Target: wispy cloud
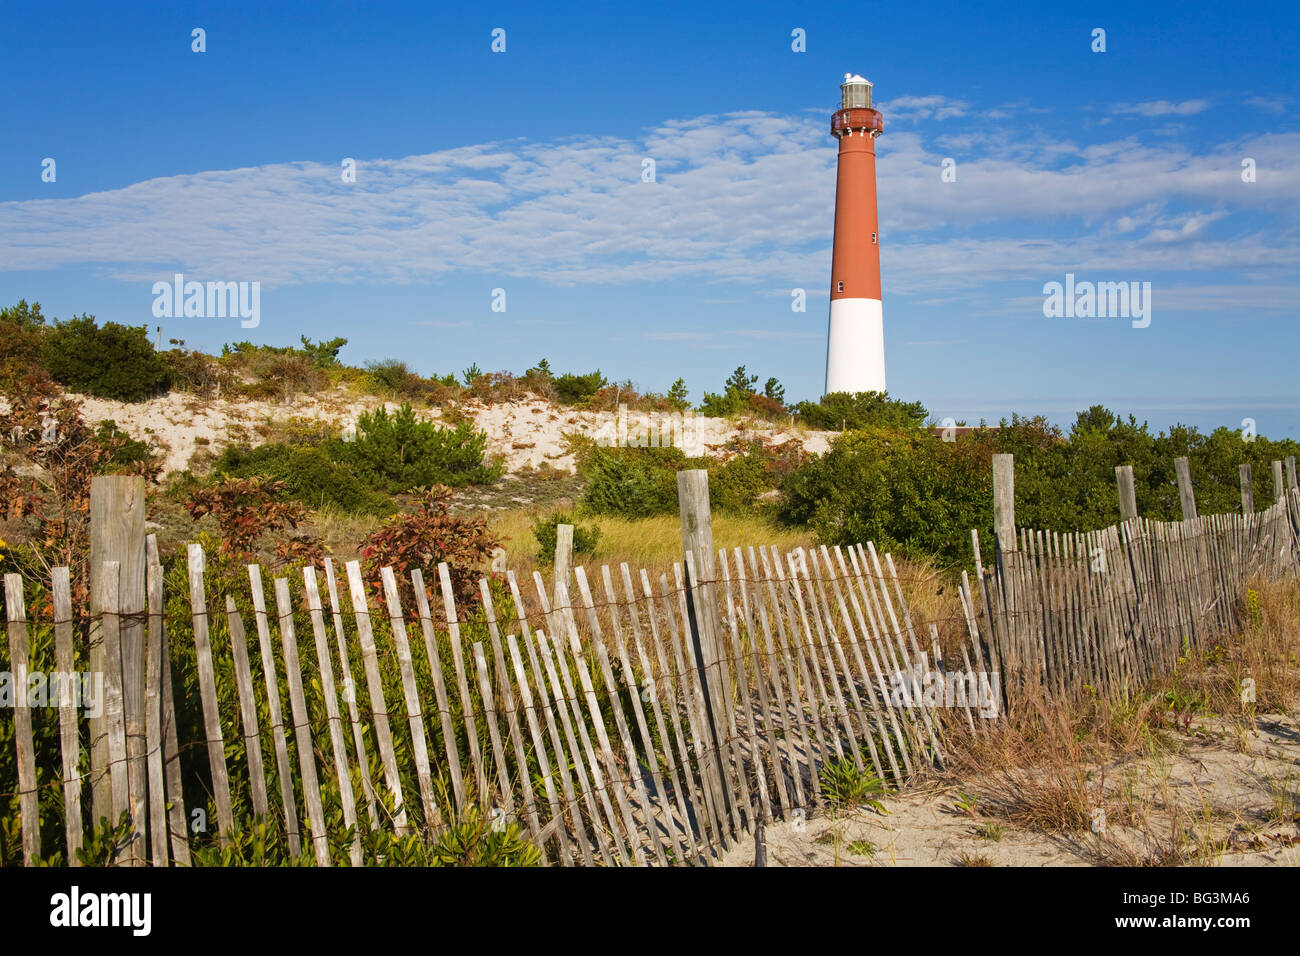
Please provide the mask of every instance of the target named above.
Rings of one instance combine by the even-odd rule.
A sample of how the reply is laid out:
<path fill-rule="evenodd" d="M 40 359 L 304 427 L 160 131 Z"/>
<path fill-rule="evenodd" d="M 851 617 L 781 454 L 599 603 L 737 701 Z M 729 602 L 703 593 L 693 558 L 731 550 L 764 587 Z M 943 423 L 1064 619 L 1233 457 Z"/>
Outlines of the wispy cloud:
<path fill-rule="evenodd" d="M 950 98 L 942 95 L 925 95 L 923 96 L 899 96 L 878 105 L 882 112 L 891 122 L 909 122 L 932 119 L 937 120 L 944 120 L 964 116 L 970 110 L 968 105 L 964 100 Z"/>
<path fill-rule="evenodd" d="M 1273 97 L 1257 96 L 1248 97 L 1244 102 L 1246 105 L 1265 112 L 1280 114 L 1285 111 L 1287 102 L 1286 98 L 1279 96 Z"/>
<path fill-rule="evenodd" d="M 651 331 L 643 333 L 645 338 L 652 341 L 706 341 L 714 338 L 714 334 L 690 331 Z"/>
<path fill-rule="evenodd" d="M 798 286 L 811 298 L 825 297 L 835 185 L 835 155 L 823 116 L 745 112 L 663 122 L 638 138 L 598 137 L 485 143 L 405 158 L 361 160 L 356 184 L 345 184 L 332 164 L 296 162 L 161 178 L 74 198 L 0 203 L 0 271 L 80 266 L 126 281 L 149 283 L 181 270 L 195 279 L 260 280 L 264 286 L 364 282 L 408 283 L 456 273 L 533 278 L 560 285 L 698 280 L 747 282 L 786 297 Z M 1203 277 L 1207 271 L 1251 270 L 1240 283 L 1239 304 L 1250 304 L 1254 288 L 1300 287 L 1300 133 L 1265 133 L 1209 145 L 1136 135 L 1086 143 L 1013 128 L 995 139 L 896 128 L 878 140 L 882 256 L 890 294 L 949 295 L 993 282 L 1035 280 L 1084 269 Z M 964 101 L 923 95 L 894 100 L 895 118 L 962 114 Z M 1262 173 L 1254 184 L 1240 180 L 1241 156 L 1253 157 Z M 940 162 L 955 157 L 956 182 L 941 182 Z M 656 183 L 641 182 L 644 157 L 656 159 Z M 1191 100 L 1162 112 L 1186 116 L 1205 101 Z M 750 337 L 790 338 L 801 333 L 749 329 Z M 689 341 L 698 333 L 649 333 L 663 341 Z"/>
<path fill-rule="evenodd" d="M 760 340 L 779 341 L 821 340 L 825 338 L 824 329 L 813 332 L 802 330 L 739 329 L 729 333 L 743 337 Z"/>
<path fill-rule="evenodd" d="M 1193 99 L 1179 102 L 1164 100 L 1149 101 L 1134 103 L 1117 103 L 1112 108 L 1112 112 L 1119 114 L 1133 114 L 1147 117 L 1176 116 L 1187 116 L 1199 114 L 1209 108 L 1209 101 L 1202 99 Z"/>

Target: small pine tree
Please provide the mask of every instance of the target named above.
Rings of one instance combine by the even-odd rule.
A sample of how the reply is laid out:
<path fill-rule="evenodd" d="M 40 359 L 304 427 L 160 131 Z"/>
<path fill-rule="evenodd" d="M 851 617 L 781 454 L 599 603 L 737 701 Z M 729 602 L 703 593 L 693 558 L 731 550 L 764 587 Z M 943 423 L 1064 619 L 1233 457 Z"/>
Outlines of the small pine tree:
<path fill-rule="evenodd" d="M 688 389 L 683 379 L 679 377 L 670 388 L 667 394 L 668 401 L 675 407 L 683 410 L 689 407 Z"/>
<path fill-rule="evenodd" d="M 348 339 L 339 337 L 314 343 L 303 334 L 300 338 L 305 353 L 312 359 L 314 365 L 319 368 L 325 368 L 332 367 L 338 364 L 337 357 L 341 348 L 347 344 Z"/>
<path fill-rule="evenodd" d="M 742 365 L 736 368 L 725 383 L 725 392 L 737 392 L 745 396 L 754 391 L 758 381 L 758 375 L 751 376 L 747 374 L 746 366 Z"/>
<path fill-rule="evenodd" d="M 765 382 L 764 392 L 764 396 L 782 405 L 785 405 L 785 390 L 776 377 L 771 377 Z"/>

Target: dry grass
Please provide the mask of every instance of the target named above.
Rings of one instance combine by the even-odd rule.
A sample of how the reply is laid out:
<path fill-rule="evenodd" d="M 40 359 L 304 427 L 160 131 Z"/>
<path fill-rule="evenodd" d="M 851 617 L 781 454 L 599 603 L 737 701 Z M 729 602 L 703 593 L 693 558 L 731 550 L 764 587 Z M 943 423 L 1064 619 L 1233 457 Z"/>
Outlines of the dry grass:
<path fill-rule="evenodd" d="M 638 519 L 628 519 L 612 516 L 594 515 L 578 517 L 579 524 L 598 527 L 601 536 L 593 554 L 575 556 L 575 564 L 590 566 L 628 564 L 634 570 L 641 568 L 662 571 L 681 559 L 681 530 L 677 515 L 667 515 Z M 715 515 L 713 519 L 714 546 L 727 549 L 763 545 L 775 545 L 783 551 L 814 545 L 815 537 L 803 530 L 783 527 L 760 515 Z M 537 557 L 538 544 L 532 533 L 532 526 L 539 513 L 532 508 L 495 513 L 489 520 L 493 532 L 506 539 L 507 565 L 518 573 L 529 572 L 540 566 Z"/>
<path fill-rule="evenodd" d="M 1265 760 L 1251 765 L 1250 788 L 1272 796 L 1273 810 L 1259 812 L 1257 822 L 1237 807 L 1223 805 L 1223 781 L 1186 779 L 1186 767 L 1216 746 L 1259 755 L 1259 739 L 1269 725 L 1256 720 L 1257 714 L 1289 714 L 1296 707 L 1300 677 L 1300 583 L 1254 581 L 1244 601 L 1242 630 L 1180 660 L 1177 671 L 1120 701 L 1090 699 L 1075 704 L 1044 698 L 972 733 L 959 723 L 950 727 L 949 764 L 944 773 L 953 785 L 980 787 L 983 814 L 1024 830 L 1054 835 L 1104 865 L 1212 864 L 1229 848 L 1229 837 L 1259 826 L 1291 826 L 1300 800 L 1293 777 L 1270 770 Z M 1243 700 L 1244 679 L 1253 679 L 1256 701 Z"/>

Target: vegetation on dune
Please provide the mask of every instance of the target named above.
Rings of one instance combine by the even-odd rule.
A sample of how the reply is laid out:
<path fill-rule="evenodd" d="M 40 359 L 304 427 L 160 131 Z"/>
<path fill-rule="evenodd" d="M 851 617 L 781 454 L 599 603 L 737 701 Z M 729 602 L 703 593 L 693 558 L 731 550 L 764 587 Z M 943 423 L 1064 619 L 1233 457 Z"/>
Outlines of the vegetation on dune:
<path fill-rule="evenodd" d="M 128 402 L 140 401 L 166 391 L 171 383 L 171 372 L 150 344 L 145 326 L 133 327 L 111 322 L 98 325 L 93 316 L 83 315 L 55 324 L 44 333 L 41 343 L 41 359 L 50 376 L 71 391 Z"/>
<path fill-rule="evenodd" d="M 572 550 L 574 557 L 593 554 L 600 539 L 601 531 L 595 524 L 581 524 L 573 512 L 565 511 L 557 511 L 546 517 L 539 517 L 532 526 L 532 533 L 539 546 L 538 559 L 544 563 L 554 563 L 558 539 L 557 525 L 562 524 L 573 525 Z"/>
<path fill-rule="evenodd" d="M 721 393 L 706 393 L 698 410 L 703 414 L 716 417 L 730 417 L 743 414 L 747 414 L 771 420 L 780 420 L 789 413 L 785 405 L 784 388 L 775 377 L 768 378 L 762 391 L 757 391 L 758 375 L 748 375 L 747 367 L 742 365 L 735 369 L 728 378 Z"/>
<path fill-rule="evenodd" d="M 1226 427 L 1206 434 L 1180 424 L 1163 433 L 1097 405 L 1081 413 L 1067 433 L 1039 418 L 1018 418 L 948 439 L 929 427 L 926 407 L 878 393 L 839 393 L 791 404 L 776 377 L 762 378 L 741 365 L 699 405 L 702 414 L 779 420 L 791 414 L 804 426 L 843 431 L 823 456 L 805 456 L 796 441 L 770 445 L 743 435 L 707 457 L 691 458 L 680 448 L 610 448 L 572 435 L 582 486 L 573 515 L 593 528 L 590 547 L 606 553 L 613 519 L 634 524 L 677 514 L 676 473 L 683 468 L 707 468 L 715 515 L 755 515 L 775 536 L 778 528 L 830 544 L 873 540 L 884 550 L 955 565 L 969 560 L 969 531 L 976 528 L 986 549 L 992 546 L 991 455 L 1004 451 L 1016 455 L 1017 518 L 1022 525 L 1060 531 L 1100 529 L 1117 519 L 1114 467 L 1132 465 L 1140 513 L 1169 520 L 1181 515 L 1172 460 L 1187 455 L 1202 513 L 1239 509 L 1238 465 L 1252 464 L 1257 503 L 1272 498 L 1269 462 L 1300 451 L 1295 441 L 1246 440 Z M 670 411 L 688 408 L 687 387 L 679 377 L 664 394 L 641 393 L 632 382 L 612 383 L 600 370 L 559 372 L 544 357 L 521 375 L 471 366 L 458 374 L 423 376 L 395 358 L 352 367 L 339 358 L 348 341 L 340 337 L 285 346 L 233 341 L 216 357 L 189 350 L 177 339 L 168 351 L 154 352 L 143 330 L 77 317 L 66 322 L 47 320 L 37 303 L 21 302 L 0 311 L 0 389 L 19 398 L 9 419 L 28 435 L 10 449 L 47 470 L 54 461 L 54 497 L 33 478 L 2 472 L 10 494 L 8 534 L 11 557 L 27 553 L 38 501 L 60 499 L 71 512 L 50 538 L 57 555 L 79 539 L 77 507 L 90 476 L 111 469 L 156 473 L 156 451 L 109 424 L 89 428 L 59 395 L 54 383 L 133 401 L 168 387 L 277 400 L 339 386 L 403 401 L 401 408 L 362 414 L 351 441 L 316 428 L 299 429 L 255 448 L 233 445 L 220 450 L 207 477 L 184 475 L 174 481 L 178 505 L 237 482 L 264 479 L 276 499 L 328 514 L 376 519 L 411 506 L 428 488 L 490 484 L 502 477 L 502 464 L 487 457 L 487 438 L 464 412 L 462 403 L 516 400 L 531 394 L 588 411 L 614 411 L 621 403 L 635 409 Z M 532 514 L 522 536 L 549 560 L 555 519 Z M 51 416 L 59 421 L 59 441 L 50 446 L 39 439 Z M 441 420 L 427 420 L 416 408 L 437 404 Z"/>
<path fill-rule="evenodd" d="M 970 558 L 969 530 L 980 530 L 982 547 L 991 550 L 992 502 L 991 456 L 997 452 L 1016 455 L 1016 519 L 1020 526 L 1065 532 L 1095 530 L 1118 521 L 1115 467 L 1124 463 L 1133 467 L 1139 513 L 1152 519 L 1175 520 L 1182 518 L 1173 459 L 1187 456 L 1201 514 L 1240 510 L 1239 464 L 1251 463 L 1256 503 L 1267 503 L 1272 497 L 1270 462 L 1300 453 L 1300 444 L 1293 441 L 1243 440 L 1240 432 L 1222 427 L 1207 435 L 1184 425 L 1156 434 L 1130 416 L 1126 421 L 1100 405 L 1080 413 L 1068 434 L 1040 417 L 1004 420 L 1000 429 L 981 428 L 947 441 L 933 430 L 880 426 L 852 430 L 836 438 L 828 452 L 797 469 L 783 482 L 782 519 L 808 528 L 829 544 L 874 540 L 880 548 L 914 556 L 938 556 L 950 564 L 962 564 Z"/>
<path fill-rule="evenodd" d="M 889 399 L 887 393 L 875 392 L 852 393 L 839 392 L 828 394 L 817 402 L 801 401 L 794 406 L 794 410 L 805 425 L 816 429 L 838 431 L 887 426 L 902 429 L 921 427 L 927 419 L 928 413 L 920 402 L 905 402 Z"/>
<path fill-rule="evenodd" d="M 587 482 L 582 507 L 592 513 L 637 518 L 677 513 L 677 471 L 701 467 L 709 471 L 710 505 L 719 512 L 734 512 L 755 507 L 765 493 L 775 490 L 804 457 L 797 441 L 768 446 L 762 442 L 737 440 L 731 448 L 720 450 L 725 457 L 688 457 L 681 448 L 609 448 L 586 444 L 578 448 L 578 467 Z"/>
<path fill-rule="evenodd" d="M 383 515 L 394 509 L 392 497 L 374 490 L 343 464 L 330 457 L 325 449 L 318 446 L 273 443 L 251 448 L 228 446 L 217 459 L 213 469 L 218 473 L 238 478 L 267 476 L 282 482 L 288 496 L 314 509 L 332 508 L 346 513 Z"/>
<path fill-rule="evenodd" d="M 396 514 L 369 536 L 360 550 L 364 568 L 379 600 L 383 598 L 381 570 L 392 567 L 399 591 L 409 605 L 413 593 L 410 572 L 417 569 L 431 575 L 440 563 L 446 562 L 454 596 L 459 604 L 470 606 L 478 600 L 480 577 L 487 573 L 490 560 L 499 543 L 483 520 L 458 517 L 449 511 L 450 489 L 434 488 L 421 498 L 417 508 L 411 513 Z"/>
<path fill-rule="evenodd" d="M 355 441 L 327 443 L 328 451 L 347 466 L 369 486 L 392 493 L 436 485 L 452 486 L 491 482 L 501 476 L 501 464 L 484 464 L 488 437 L 467 421 L 450 428 L 417 417 L 408 403 L 392 414 L 381 408 L 358 418 Z"/>

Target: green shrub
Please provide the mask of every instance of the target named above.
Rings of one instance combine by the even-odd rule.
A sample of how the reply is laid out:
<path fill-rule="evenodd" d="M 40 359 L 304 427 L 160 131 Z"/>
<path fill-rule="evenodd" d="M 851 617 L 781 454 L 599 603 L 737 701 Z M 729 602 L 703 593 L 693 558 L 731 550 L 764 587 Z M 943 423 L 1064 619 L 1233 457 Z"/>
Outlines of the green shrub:
<path fill-rule="evenodd" d="M 782 419 L 787 413 L 784 403 L 784 388 L 774 376 L 768 379 L 762 393 L 756 390 L 758 376 L 748 374 L 746 367 L 742 365 L 735 369 L 725 383 L 723 393 L 706 393 L 699 409 L 701 413 L 713 417 L 727 417 L 744 414 L 756 415 L 769 420 Z"/>
<path fill-rule="evenodd" d="M 184 340 L 171 340 L 172 348 L 158 354 L 168 368 L 172 388 L 184 391 L 205 392 L 220 385 L 232 386 L 238 383 L 231 371 L 225 369 L 213 358 L 199 351 L 184 351 Z"/>
<path fill-rule="evenodd" d="M 392 499 L 369 488 L 346 467 L 335 461 L 321 447 L 281 444 L 267 444 L 251 449 L 228 445 L 214 465 L 219 474 L 242 478 L 263 475 L 283 481 L 286 496 L 316 509 L 331 507 L 347 512 L 383 515 L 395 510 Z"/>
<path fill-rule="evenodd" d="M 991 449 L 968 439 L 948 444 L 928 431 L 871 428 L 847 432 L 836 438 L 828 452 L 792 472 L 784 483 L 783 515 L 789 522 L 809 526 L 823 542 L 845 544 L 873 541 L 884 550 L 915 556 L 938 556 L 955 564 L 970 559 L 969 529 L 992 526 Z"/>
<path fill-rule="evenodd" d="M 408 402 L 391 415 L 383 407 L 359 417 L 355 442 L 336 441 L 329 443 L 329 454 L 350 467 L 355 475 L 370 487 L 394 493 L 439 485 L 458 486 L 493 482 L 501 475 L 500 463 L 484 464 L 488 436 L 466 420 L 453 427 L 440 427 L 437 423 L 418 418 Z"/>
<path fill-rule="evenodd" d="M 312 393 L 322 390 L 328 383 L 328 378 L 309 356 L 292 351 L 291 353 L 272 357 L 263 373 L 264 381 L 275 384 L 281 396 L 287 399 L 299 393 Z"/>
<path fill-rule="evenodd" d="M 884 392 L 861 392 L 855 393 L 839 392 L 826 395 L 819 402 L 801 401 L 795 407 L 795 411 L 806 424 L 814 428 L 828 430 L 851 430 L 875 426 L 899 428 L 919 427 L 925 422 L 928 412 L 920 402 L 909 403 L 891 399 Z"/>
<path fill-rule="evenodd" d="M 740 512 L 754 507 L 760 495 L 772 489 L 776 482 L 775 475 L 761 443 L 754 443 L 757 447 L 744 454 L 735 456 L 719 466 L 715 463 L 709 470 L 710 503 L 712 510 L 726 512 Z"/>
<path fill-rule="evenodd" d="M 606 380 L 599 369 L 583 375 L 566 373 L 554 379 L 554 388 L 559 401 L 570 405 L 577 404 L 590 398 L 606 385 Z"/>
<path fill-rule="evenodd" d="M 532 531 L 540 547 L 538 555 L 540 561 L 553 564 L 557 545 L 557 526 L 562 523 L 573 525 L 573 554 L 593 554 L 600 537 L 599 527 L 579 524 L 573 512 L 557 512 L 546 518 L 540 518 L 532 525 Z"/>
<path fill-rule="evenodd" d="M 42 339 L 42 358 L 53 379 L 71 390 L 103 398 L 132 402 L 144 400 L 167 390 L 171 382 L 171 372 L 150 343 L 145 326 L 124 326 L 110 321 L 98 327 L 93 316 L 83 315 L 57 324 Z"/>
<path fill-rule="evenodd" d="M 16 306 L 0 309 L 0 392 L 9 392 L 26 376 L 42 368 L 41 345 L 45 330 L 45 320 L 39 303 L 28 304 L 25 300 L 20 300 Z"/>
<path fill-rule="evenodd" d="M 150 473 L 157 468 L 159 456 L 156 448 L 145 441 L 132 439 L 112 421 L 105 420 L 100 422 L 95 434 L 96 441 L 107 450 L 108 456 L 103 469 L 104 473 L 119 470 L 130 474 L 141 473 Z"/>
<path fill-rule="evenodd" d="M 404 361 L 396 359 L 385 359 L 366 363 L 366 369 L 374 385 L 398 395 L 409 395 L 414 380 L 419 381 L 419 376 L 412 372 Z"/>
<path fill-rule="evenodd" d="M 686 456 L 678 449 L 610 449 L 598 448 L 580 465 L 587 482 L 583 500 L 585 507 L 593 512 L 635 518 L 671 513 L 677 509 L 676 470 L 686 466 Z"/>
<path fill-rule="evenodd" d="M 979 529 L 985 560 L 992 558 L 992 502 L 991 457 L 995 452 L 1015 455 L 1016 519 L 1020 527 L 1061 531 L 1091 531 L 1114 524 L 1119 519 L 1114 468 L 1122 463 L 1132 466 L 1139 514 L 1166 522 L 1182 517 L 1173 460 L 1188 456 L 1199 509 L 1204 515 L 1240 510 L 1239 465 L 1251 463 L 1257 507 L 1271 500 L 1270 462 L 1300 452 L 1300 443 L 1257 438 L 1246 442 L 1235 429 L 1220 428 L 1207 435 L 1180 425 L 1156 436 L 1131 416 L 1125 421 L 1104 407 L 1095 406 L 1080 413 L 1068 434 L 1040 417 L 1013 416 L 995 429 L 978 429 L 947 443 L 929 429 L 869 427 L 839 435 L 828 452 L 798 468 L 784 483 L 783 515 L 793 523 L 806 524 L 828 543 L 873 540 L 883 548 L 963 563 L 969 560 L 969 529 Z"/>
<path fill-rule="evenodd" d="M 711 393 L 706 391 L 703 399 L 699 407 L 699 412 L 703 415 L 723 418 L 741 414 L 747 409 L 747 395 L 736 392 Z"/>
<path fill-rule="evenodd" d="M 760 442 L 751 442 L 730 450 L 738 452 L 724 462 L 714 458 L 688 458 L 680 448 L 621 448 L 585 447 L 579 451 L 579 469 L 586 481 L 583 504 L 588 511 L 632 518 L 674 513 L 678 510 L 677 471 L 704 467 L 709 473 L 710 504 L 715 511 L 738 512 L 753 508 L 762 494 L 780 486 L 783 479 L 804 457 L 796 443 L 768 448 Z"/>

